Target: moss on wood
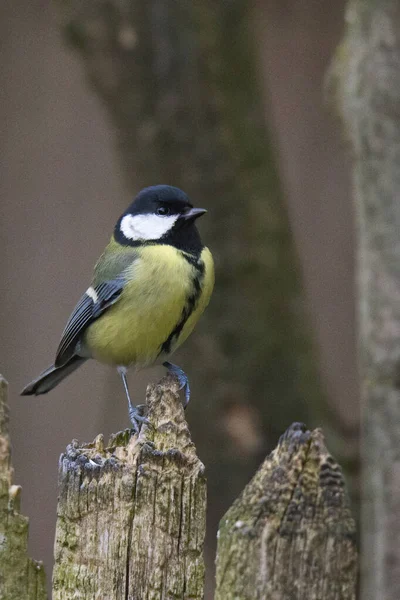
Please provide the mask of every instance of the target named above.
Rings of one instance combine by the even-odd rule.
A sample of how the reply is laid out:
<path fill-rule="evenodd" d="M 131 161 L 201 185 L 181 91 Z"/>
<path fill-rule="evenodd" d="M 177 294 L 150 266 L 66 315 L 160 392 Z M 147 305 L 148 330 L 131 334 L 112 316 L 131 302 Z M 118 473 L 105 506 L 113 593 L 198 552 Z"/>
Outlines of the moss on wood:
<path fill-rule="evenodd" d="M 357 573 L 357 553 L 355 539 L 355 524 L 351 515 L 343 477 L 340 467 L 327 451 L 321 431 L 308 431 L 300 424 L 293 424 L 281 438 L 277 448 L 266 459 L 255 476 L 220 522 L 217 562 L 217 585 L 216 600 L 322 600 L 355 600 Z"/>
<path fill-rule="evenodd" d="M 29 519 L 20 513 L 21 490 L 20 486 L 13 484 L 13 469 L 11 463 L 11 452 L 9 430 L 9 411 L 7 403 L 7 382 L 0 375 L 0 600 L 46 600 L 45 576 L 42 563 L 29 558 L 27 550 L 29 527 Z"/>
<path fill-rule="evenodd" d="M 85 599 L 130 600 L 182 599 L 199 600 L 203 598 L 204 571 L 203 548 L 205 531 L 206 485 L 203 465 L 198 458 L 187 427 L 176 380 L 168 375 L 157 386 L 149 386 L 147 394 L 148 417 L 151 425 L 143 426 L 139 435 L 131 435 L 130 430 L 114 435 L 106 445 L 101 434 L 92 443 L 82 445 L 73 440 L 59 460 L 59 496 L 55 551 L 55 567 L 53 581 L 53 600 Z"/>

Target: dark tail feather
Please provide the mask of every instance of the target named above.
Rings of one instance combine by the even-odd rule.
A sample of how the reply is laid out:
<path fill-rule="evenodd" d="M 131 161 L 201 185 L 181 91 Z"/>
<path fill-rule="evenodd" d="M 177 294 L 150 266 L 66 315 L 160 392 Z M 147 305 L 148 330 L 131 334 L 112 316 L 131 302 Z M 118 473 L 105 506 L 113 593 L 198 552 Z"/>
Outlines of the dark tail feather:
<path fill-rule="evenodd" d="M 55 387 L 66 377 L 83 364 L 87 359 L 75 355 L 66 363 L 59 367 L 51 366 L 42 373 L 22 390 L 21 395 L 36 395 L 45 394 Z"/>

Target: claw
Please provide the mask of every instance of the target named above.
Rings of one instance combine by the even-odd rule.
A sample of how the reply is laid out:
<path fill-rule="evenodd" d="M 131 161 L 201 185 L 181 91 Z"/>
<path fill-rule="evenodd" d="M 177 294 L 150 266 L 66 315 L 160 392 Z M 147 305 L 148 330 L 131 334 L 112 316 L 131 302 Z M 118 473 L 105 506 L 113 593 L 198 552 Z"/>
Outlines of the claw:
<path fill-rule="evenodd" d="M 146 405 L 140 405 L 136 407 L 132 404 L 128 388 L 127 380 L 126 375 L 126 368 L 120 365 L 117 369 L 121 376 L 126 394 L 128 402 L 128 409 L 130 420 L 133 426 L 134 433 L 139 433 L 141 424 L 151 425 L 150 422 L 143 414 L 146 408 Z"/>
<path fill-rule="evenodd" d="M 129 414 L 130 420 L 133 426 L 135 433 L 139 433 L 141 423 L 142 424 L 150 425 L 149 419 L 143 416 L 140 412 L 137 407 L 136 407 L 132 405 L 129 408 Z"/>
<path fill-rule="evenodd" d="M 190 400 L 190 386 L 188 377 L 185 373 L 180 367 L 169 362 L 165 361 L 163 364 L 168 370 L 171 374 L 175 375 L 178 380 L 180 385 L 179 389 L 184 390 L 185 398 L 183 405 L 184 409 L 186 408 Z"/>
<path fill-rule="evenodd" d="M 136 408 L 139 415 L 143 417 L 146 413 L 147 409 L 148 408 L 146 404 L 139 404 L 141 405 L 137 405 Z"/>

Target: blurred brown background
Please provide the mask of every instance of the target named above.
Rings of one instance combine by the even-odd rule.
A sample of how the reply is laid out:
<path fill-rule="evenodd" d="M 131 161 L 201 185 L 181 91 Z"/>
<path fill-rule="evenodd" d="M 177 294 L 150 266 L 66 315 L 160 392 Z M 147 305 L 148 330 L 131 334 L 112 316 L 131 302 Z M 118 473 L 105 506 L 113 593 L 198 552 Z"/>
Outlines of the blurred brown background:
<path fill-rule="evenodd" d="M 50 395 L 31 399 L 19 398 L 18 391 L 51 362 L 63 325 L 77 299 L 87 286 L 94 263 L 108 239 L 118 215 L 138 190 L 126 189 L 116 152 L 114 132 L 102 103 L 87 84 L 79 57 L 64 45 L 55 8 L 43 0 L 3 2 L 0 8 L 1 55 L 0 60 L 0 144 L 1 152 L 0 181 L 1 321 L 0 370 L 9 381 L 15 481 L 23 486 L 23 509 L 30 517 L 31 555 L 46 562 L 50 573 L 57 492 L 57 458 L 71 438 L 92 439 L 99 431 L 109 434 L 127 425 L 125 399 L 114 372 L 94 363 L 85 366 Z M 353 289 L 353 216 L 349 194 L 348 157 L 339 124 L 324 100 L 324 76 L 342 33 L 344 3 L 312 0 L 257 1 L 252 8 L 252 24 L 264 94 L 265 116 L 273 132 L 292 229 L 304 279 L 308 310 L 316 341 L 323 386 L 330 404 L 349 427 L 358 424 L 358 396 L 354 338 Z M 146 382 L 157 378 L 162 371 L 153 370 L 130 380 L 134 395 L 142 401 Z M 199 335 L 211 335 L 205 318 L 199 328 Z M 196 389 L 192 402 L 196 403 L 207 390 Z M 201 454 L 203 440 L 194 438 Z M 287 413 L 287 426 L 296 417 Z M 204 431 L 208 420 L 204 413 Z M 116 401 L 110 408 L 110 397 Z"/>

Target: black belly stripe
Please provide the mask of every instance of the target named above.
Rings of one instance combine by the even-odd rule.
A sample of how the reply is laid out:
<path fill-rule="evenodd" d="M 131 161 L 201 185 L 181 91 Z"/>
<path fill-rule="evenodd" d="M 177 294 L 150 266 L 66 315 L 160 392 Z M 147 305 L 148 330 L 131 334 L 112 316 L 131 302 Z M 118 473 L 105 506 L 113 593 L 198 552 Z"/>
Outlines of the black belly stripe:
<path fill-rule="evenodd" d="M 197 272 L 192 279 L 193 291 L 188 297 L 185 305 L 182 311 L 181 317 L 177 324 L 164 342 L 162 343 L 159 355 L 164 353 L 168 355 L 171 351 L 171 347 L 174 341 L 177 340 L 183 329 L 188 319 L 197 306 L 201 293 L 201 285 L 204 275 L 205 267 L 204 263 L 199 261 L 193 257 L 183 254 L 184 258 L 193 266 L 194 266 Z"/>

